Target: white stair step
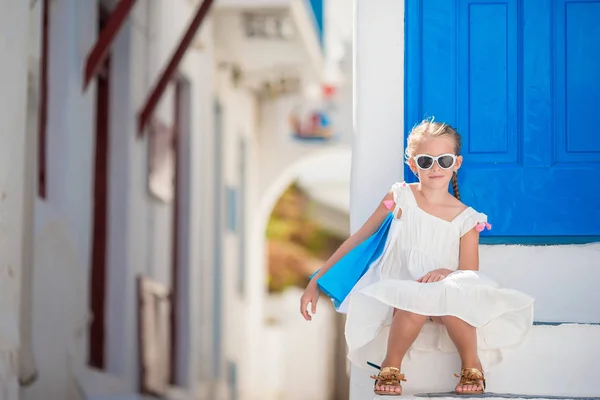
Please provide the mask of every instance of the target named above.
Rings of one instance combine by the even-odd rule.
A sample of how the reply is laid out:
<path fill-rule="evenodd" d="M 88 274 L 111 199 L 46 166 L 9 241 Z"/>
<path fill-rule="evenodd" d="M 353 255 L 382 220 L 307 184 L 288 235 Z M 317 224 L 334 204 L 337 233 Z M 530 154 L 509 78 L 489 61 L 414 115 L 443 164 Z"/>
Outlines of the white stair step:
<path fill-rule="evenodd" d="M 585 323 L 600 323 L 600 314 L 597 307 L 600 302 L 600 290 L 597 290 L 597 283 L 600 279 L 600 268 L 598 268 L 598 260 L 600 253 L 600 242 L 586 245 L 534 246 L 503 245 L 481 246 L 480 253 L 480 271 L 498 282 L 501 286 L 522 291 L 535 298 L 535 315 L 537 320 L 548 321 L 567 321 Z"/>
<path fill-rule="evenodd" d="M 504 361 L 486 371 L 487 391 L 493 393 L 516 393 L 514 394 L 564 398 L 600 396 L 600 380 L 597 375 L 600 370 L 600 325 L 570 324 L 555 325 L 536 324 L 523 344 L 517 348 L 504 351 Z M 403 362 L 402 372 L 406 374 L 407 381 L 404 385 L 404 394 L 435 393 L 447 393 L 455 388 L 457 380 L 452 374 L 460 372 L 460 362 L 457 354 L 445 354 L 437 352 L 419 353 L 414 352 L 410 360 Z M 377 370 L 368 371 L 353 367 L 351 385 L 351 400 L 360 400 L 373 398 L 373 380 L 368 377 Z M 381 360 L 373 360 L 377 363 Z"/>
<path fill-rule="evenodd" d="M 600 400 L 600 397 L 583 397 L 561 396 L 540 396 L 508 394 L 487 393 L 483 395 L 472 395 L 467 397 L 471 399 L 502 400 L 516 399 L 531 400 Z M 409 399 L 412 400 L 424 400 L 428 399 L 441 400 L 460 400 L 465 399 L 465 396 L 447 393 L 433 393 L 431 394 L 405 395 L 401 396 L 380 396 L 374 395 L 372 399 L 381 400 L 390 400 L 394 399 L 405 400 Z"/>

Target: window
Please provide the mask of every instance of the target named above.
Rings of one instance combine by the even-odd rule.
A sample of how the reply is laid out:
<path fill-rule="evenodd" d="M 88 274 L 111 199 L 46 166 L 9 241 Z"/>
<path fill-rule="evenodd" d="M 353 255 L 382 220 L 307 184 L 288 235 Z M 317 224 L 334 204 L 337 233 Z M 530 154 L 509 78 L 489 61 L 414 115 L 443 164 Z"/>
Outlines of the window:
<path fill-rule="evenodd" d="M 226 187 L 227 205 L 227 221 L 226 225 L 228 230 L 233 233 L 237 233 L 238 227 L 238 188 L 231 186 Z"/>

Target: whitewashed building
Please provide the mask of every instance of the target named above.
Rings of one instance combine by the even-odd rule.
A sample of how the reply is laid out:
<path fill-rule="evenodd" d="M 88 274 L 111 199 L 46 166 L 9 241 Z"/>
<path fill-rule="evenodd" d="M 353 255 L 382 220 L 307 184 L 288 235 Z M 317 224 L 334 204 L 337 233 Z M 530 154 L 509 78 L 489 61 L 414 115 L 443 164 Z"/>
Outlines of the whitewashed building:
<path fill-rule="evenodd" d="M 315 142 L 294 139 L 290 120 L 306 124 L 306 111 L 324 108 L 320 87 L 325 83 L 336 87 L 345 84 L 336 66 L 347 44 L 326 34 L 327 2 L 292 0 L 233 1 L 167 0 L 31 0 L 4 6 L 0 19 L 3 88 L 1 113 L 5 126 L 0 137 L 0 289 L 0 399 L 137 399 L 144 393 L 179 399 L 262 399 L 270 368 L 265 358 L 264 309 L 266 300 L 264 234 L 268 216 L 278 196 L 315 154 L 349 152 L 350 135 L 337 129 L 333 138 Z M 349 115 L 351 91 L 327 99 Z M 327 61 L 324 42 L 338 42 L 337 62 Z"/>

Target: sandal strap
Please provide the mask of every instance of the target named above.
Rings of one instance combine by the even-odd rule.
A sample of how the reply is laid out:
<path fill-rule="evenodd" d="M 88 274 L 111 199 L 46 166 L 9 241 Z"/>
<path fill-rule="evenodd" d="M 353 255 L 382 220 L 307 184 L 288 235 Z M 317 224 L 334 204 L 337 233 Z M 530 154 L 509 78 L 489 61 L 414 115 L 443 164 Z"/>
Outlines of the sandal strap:
<path fill-rule="evenodd" d="M 406 381 L 404 374 L 400 373 L 400 369 L 393 367 L 383 367 L 380 371 L 378 375 L 370 375 L 371 379 L 378 381 L 375 383 L 383 383 L 384 385 L 395 386 L 399 386 L 401 381 Z"/>
<path fill-rule="evenodd" d="M 459 386 L 465 386 L 472 385 L 481 386 L 480 382 L 484 383 L 483 384 L 483 389 L 487 388 L 486 387 L 486 382 L 485 378 L 483 374 L 479 369 L 475 368 L 462 368 L 460 376 L 454 373 L 455 377 L 460 377 Z"/>

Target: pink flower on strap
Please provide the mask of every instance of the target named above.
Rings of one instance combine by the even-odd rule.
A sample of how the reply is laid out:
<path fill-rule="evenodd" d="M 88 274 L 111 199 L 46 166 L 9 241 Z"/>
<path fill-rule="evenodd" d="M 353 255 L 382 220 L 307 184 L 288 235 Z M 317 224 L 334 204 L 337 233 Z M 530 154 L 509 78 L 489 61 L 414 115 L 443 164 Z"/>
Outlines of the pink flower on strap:
<path fill-rule="evenodd" d="M 475 228 L 476 228 L 477 232 L 481 232 L 485 229 L 491 230 L 492 229 L 492 225 L 486 222 L 480 222 L 482 223 L 478 223 Z"/>
<path fill-rule="evenodd" d="M 383 203 L 385 207 L 389 210 L 392 210 L 394 206 L 394 201 L 392 200 L 384 200 Z"/>

